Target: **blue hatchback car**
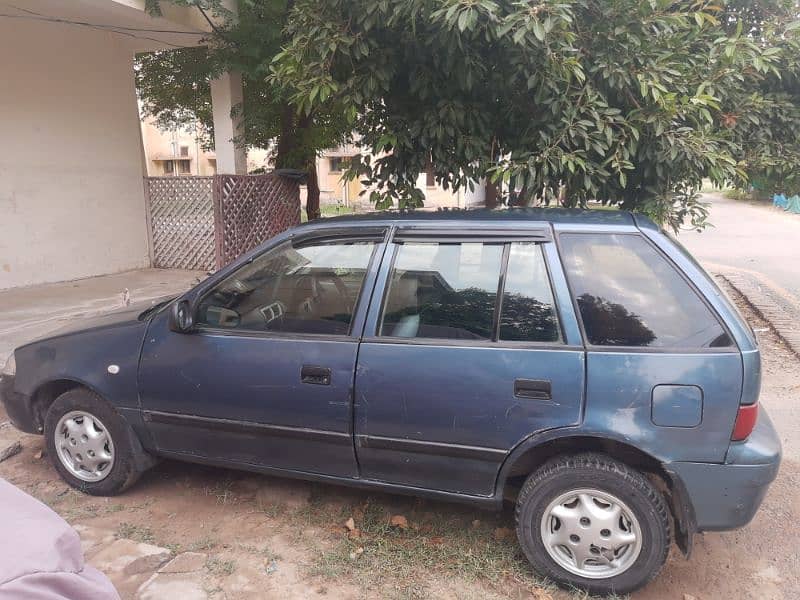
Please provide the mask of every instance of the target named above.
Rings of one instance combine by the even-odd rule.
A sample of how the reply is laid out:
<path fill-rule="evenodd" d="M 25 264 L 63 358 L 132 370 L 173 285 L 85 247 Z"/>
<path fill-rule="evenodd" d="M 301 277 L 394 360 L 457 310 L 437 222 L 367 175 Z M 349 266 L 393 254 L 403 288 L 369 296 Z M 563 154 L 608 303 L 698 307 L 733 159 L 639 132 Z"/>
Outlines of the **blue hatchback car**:
<path fill-rule="evenodd" d="M 16 350 L 2 376 L 2 396 L 11 421 L 22 431 L 43 433 L 54 466 L 69 484 L 90 494 L 120 493 L 160 457 L 459 501 L 499 510 L 506 499 L 515 502 L 519 543 L 536 571 L 556 581 L 598 593 L 628 593 L 657 576 L 673 539 L 687 555 L 695 532 L 742 527 L 753 517 L 779 467 L 781 447 L 768 415 L 759 409 L 760 359 L 755 337 L 741 316 L 687 252 L 647 219 L 624 212 L 523 210 L 408 212 L 328 219 L 288 230 L 215 274 L 182 296 L 144 310 L 134 308 L 88 321 Z"/>

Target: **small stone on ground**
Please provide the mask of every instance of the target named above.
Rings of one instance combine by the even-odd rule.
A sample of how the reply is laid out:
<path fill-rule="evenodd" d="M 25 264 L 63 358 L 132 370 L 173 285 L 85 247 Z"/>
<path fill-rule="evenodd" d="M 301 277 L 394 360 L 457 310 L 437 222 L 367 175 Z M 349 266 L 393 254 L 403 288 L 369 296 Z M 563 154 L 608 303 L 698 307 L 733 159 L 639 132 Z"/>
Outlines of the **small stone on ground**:
<path fill-rule="evenodd" d="M 179 555 L 159 569 L 159 573 L 188 573 L 200 571 L 204 568 L 207 560 L 207 555 L 203 553 L 191 552 L 186 552 Z"/>
<path fill-rule="evenodd" d="M 209 597 L 203 587 L 201 574 L 157 573 L 140 586 L 136 598 L 140 600 L 158 600 L 169 599 L 192 600 L 205 600 Z"/>
<path fill-rule="evenodd" d="M 128 539 L 119 539 L 114 542 L 96 554 L 92 560 L 93 566 L 106 573 L 118 573 L 122 572 L 127 575 L 136 575 L 157 569 L 170 558 L 171 554 L 170 550 L 149 544 L 136 542 Z"/>

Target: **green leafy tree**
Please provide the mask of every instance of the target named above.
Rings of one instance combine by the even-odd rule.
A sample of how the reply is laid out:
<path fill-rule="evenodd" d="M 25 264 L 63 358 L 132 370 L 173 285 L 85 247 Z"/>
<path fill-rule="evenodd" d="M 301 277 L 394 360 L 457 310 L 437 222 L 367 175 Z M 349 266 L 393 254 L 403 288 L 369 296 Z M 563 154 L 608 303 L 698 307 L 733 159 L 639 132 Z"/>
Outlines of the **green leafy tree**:
<path fill-rule="evenodd" d="M 272 64 L 273 78 L 302 114 L 311 114 L 333 104 L 347 108 L 342 113 L 370 153 L 352 162 L 350 173 L 373 188 L 372 197 L 378 207 L 421 205 L 424 194 L 415 187 L 418 174 L 428 168 L 443 187 L 464 187 L 488 177 L 487 205 L 498 202 L 500 182 L 511 184 L 515 201 L 526 203 L 535 199 L 577 207 L 592 199 L 647 213 L 674 228 L 687 221 L 701 228 L 707 215 L 697 193 L 705 176 L 717 184 L 741 184 L 760 175 L 785 179 L 797 171 L 798 96 L 798 10 L 796 0 L 539 0 L 296 0 L 285 22 L 284 45 Z"/>
<path fill-rule="evenodd" d="M 160 127 L 168 129 L 200 123 L 202 141 L 208 148 L 213 143 L 213 123 L 210 81 L 222 72 L 232 70 L 241 72 L 243 80 L 243 104 L 235 108 L 243 118 L 243 138 L 236 142 L 247 146 L 273 149 L 274 167 L 299 169 L 307 172 L 307 211 L 309 219 L 319 218 L 319 188 L 316 170 L 316 157 L 320 150 L 339 144 L 347 138 L 351 130 L 337 110 L 337 104 L 318 105 L 301 113 L 293 103 L 288 89 L 271 78 L 271 63 L 283 44 L 288 42 L 283 26 L 292 7 L 292 0 L 239 0 L 238 16 L 231 15 L 218 0 L 175 0 L 176 4 L 190 5 L 205 15 L 214 26 L 203 46 L 138 55 L 135 67 L 137 88 L 146 115 L 153 116 Z M 151 0 L 149 10 L 156 15 L 160 8 L 159 1 Z"/>

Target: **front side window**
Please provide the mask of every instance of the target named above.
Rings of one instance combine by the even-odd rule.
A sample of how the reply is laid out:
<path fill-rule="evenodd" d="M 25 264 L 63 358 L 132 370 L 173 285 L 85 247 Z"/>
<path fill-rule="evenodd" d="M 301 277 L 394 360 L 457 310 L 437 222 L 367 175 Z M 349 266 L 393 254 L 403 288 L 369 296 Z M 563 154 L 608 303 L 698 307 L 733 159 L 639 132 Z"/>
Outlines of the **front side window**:
<path fill-rule="evenodd" d="M 593 345 L 616 346 L 636 346 L 687 349 L 730 347 L 732 341 L 715 316 L 670 263 L 661 254 L 639 235 L 625 234 L 576 234 L 561 234 L 560 239 L 564 264 L 580 313 L 588 342 Z"/>
<path fill-rule="evenodd" d="M 391 274 L 378 335 L 395 337 L 476 340 L 491 340 L 493 332 L 493 320 L 503 253 L 503 244 L 467 243 L 440 244 L 436 243 L 406 243 L 399 246 Z"/>
<path fill-rule="evenodd" d="M 200 302 L 196 322 L 201 326 L 257 332 L 283 332 L 313 334 L 347 335 L 375 245 L 373 242 L 337 242 L 295 247 L 287 245 L 266 252 L 238 270 L 219 284 Z"/>

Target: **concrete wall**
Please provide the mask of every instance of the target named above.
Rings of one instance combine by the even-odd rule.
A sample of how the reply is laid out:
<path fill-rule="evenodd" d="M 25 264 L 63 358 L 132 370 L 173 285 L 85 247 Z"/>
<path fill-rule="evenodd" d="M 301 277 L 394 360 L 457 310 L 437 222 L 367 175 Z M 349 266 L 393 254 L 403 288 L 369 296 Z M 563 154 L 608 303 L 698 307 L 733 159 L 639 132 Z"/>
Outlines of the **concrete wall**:
<path fill-rule="evenodd" d="M 133 51 L 121 37 L 88 28 L 14 19 L 0 19 L 0 224 L 0 289 L 39 283 L 66 280 L 148 266 L 149 260 L 142 175 L 143 171 L 138 115 L 132 73 Z"/>

